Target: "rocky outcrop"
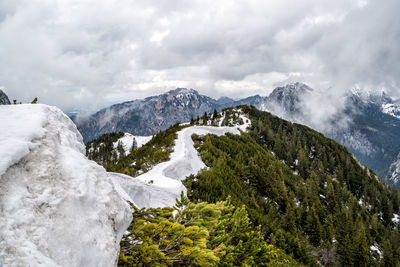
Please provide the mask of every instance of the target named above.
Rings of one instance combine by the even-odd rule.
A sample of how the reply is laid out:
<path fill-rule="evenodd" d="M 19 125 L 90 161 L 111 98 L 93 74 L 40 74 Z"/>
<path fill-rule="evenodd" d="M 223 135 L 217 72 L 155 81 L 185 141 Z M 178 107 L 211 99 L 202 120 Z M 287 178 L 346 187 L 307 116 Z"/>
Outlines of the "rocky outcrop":
<path fill-rule="evenodd" d="M 10 102 L 8 97 L 1 89 L 0 92 L 0 105 L 6 105 L 10 104 Z"/>

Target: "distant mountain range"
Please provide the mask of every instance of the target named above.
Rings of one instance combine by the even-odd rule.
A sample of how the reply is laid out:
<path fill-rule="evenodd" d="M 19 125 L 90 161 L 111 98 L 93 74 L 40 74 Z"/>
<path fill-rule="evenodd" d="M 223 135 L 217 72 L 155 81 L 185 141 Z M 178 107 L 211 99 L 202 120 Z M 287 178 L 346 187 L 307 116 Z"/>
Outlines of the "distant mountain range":
<path fill-rule="evenodd" d="M 396 184 L 400 187 L 398 181 L 400 177 L 399 169 L 400 163 L 399 159 L 400 145 L 400 106 L 388 96 L 384 93 L 372 95 L 370 94 L 365 95 L 354 91 L 347 97 L 347 113 L 352 120 L 349 126 L 333 134 L 332 137 L 345 146 L 354 154 L 361 163 L 370 167 L 388 182 Z"/>
<path fill-rule="evenodd" d="M 211 112 L 215 109 L 219 111 L 224 108 L 243 104 L 256 106 L 258 108 L 264 110 L 279 110 L 276 108 L 282 106 L 284 111 L 288 111 L 292 112 L 300 110 L 298 96 L 303 93 L 313 91 L 307 85 L 299 83 L 294 83 L 283 87 L 279 87 L 274 90 L 269 97 L 265 97 L 257 95 L 242 99 L 236 100 L 226 97 L 216 100 L 207 96 L 201 95 L 194 89 L 178 88 L 157 96 L 153 96 L 140 100 L 135 100 L 113 105 L 103 109 L 84 119 L 75 116 L 71 116 L 77 125 L 83 136 L 85 142 L 90 141 L 105 133 L 116 132 L 116 131 L 127 132 L 136 135 L 153 135 L 160 131 L 164 130 L 175 123 L 191 121 L 189 119 Z M 278 116 L 286 113 L 278 112 Z"/>
<path fill-rule="evenodd" d="M 201 95 L 196 91 L 192 89 L 179 88 L 160 95 L 149 97 L 142 100 L 129 101 L 106 108 L 99 111 L 82 121 L 80 121 L 74 118 L 83 137 L 85 143 L 92 140 L 105 133 L 120 131 L 143 136 L 153 135 L 160 131 L 164 130 L 175 123 L 188 121 L 192 118 L 214 110 L 216 108 L 220 108 L 218 101 L 206 96 Z"/>
<path fill-rule="evenodd" d="M 211 112 L 215 109 L 219 111 L 223 108 L 245 104 L 254 106 L 261 110 L 268 111 L 286 119 L 313 127 L 311 120 L 313 115 L 306 111 L 308 97 L 315 93 L 312 88 L 302 83 L 292 83 L 273 90 L 269 96 L 263 96 L 257 95 L 238 100 L 225 97 L 216 100 L 207 96 L 201 95 L 193 89 L 179 88 L 160 95 L 138 100 L 130 101 L 114 105 L 101 110 L 85 119 L 73 118 L 83 136 L 85 142 L 90 141 L 105 133 L 121 131 L 137 135 L 153 135 L 176 123 L 190 121 L 190 119 Z M 332 125 L 323 133 L 347 147 L 363 165 L 367 165 L 388 182 L 400 185 L 400 140 L 399 136 L 400 130 L 400 106 L 386 94 L 365 94 L 354 90 L 345 97 L 346 109 L 328 122 Z M 348 118 L 349 122 L 345 127 L 335 127 L 335 123 L 344 116 Z"/>

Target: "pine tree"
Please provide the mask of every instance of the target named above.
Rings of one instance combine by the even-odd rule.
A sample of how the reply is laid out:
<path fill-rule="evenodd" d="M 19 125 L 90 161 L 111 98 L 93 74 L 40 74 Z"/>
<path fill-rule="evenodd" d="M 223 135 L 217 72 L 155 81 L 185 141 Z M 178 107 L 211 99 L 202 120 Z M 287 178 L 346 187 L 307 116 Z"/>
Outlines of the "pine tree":
<path fill-rule="evenodd" d="M 119 155 L 118 158 L 120 158 L 124 156 L 125 156 L 125 150 L 123 146 L 121 141 L 118 141 L 117 147 L 118 155 Z"/>
<path fill-rule="evenodd" d="M 213 120 L 217 119 L 218 117 L 218 113 L 216 109 L 214 109 L 213 116 Z"/>
<path fill-rule="evenodd" d="M 202 118 L 203 121 L 203 125 L 207 125 L 208 120 L 208 116 L 206 112 L 205 112 Z"/>
<path fill-rule="evenodd" d="M 138 145 L 137 144 L 136 138 L 134 136 L 133 139 L 131 149 L 130 151 L 131 153 L 136 150 Z"/>
<path fill-rule="evenodd" d="M 357 225 L 357 228 L 356 233 L 353 240 L 354 246 L 353 244 L 354 257 L 353 255 L 354 262 L 354 266 L 358 266 L 362 267 L 365 266 L 369 266 L 370 262 L 370 246 L 368 245 L 368 241 L 366 237 L 366 233 L 363 225 L 360 221 Z"/>
<path fill-rule="evenodd" d="M 316 209 L 315 205 L 313 204 L 310 210 L 307 215 L 305 228 L 307 233 L 308 233 L 311 243 L 317 246 L 320 242 L 322 235 L 322 228 Z"/>

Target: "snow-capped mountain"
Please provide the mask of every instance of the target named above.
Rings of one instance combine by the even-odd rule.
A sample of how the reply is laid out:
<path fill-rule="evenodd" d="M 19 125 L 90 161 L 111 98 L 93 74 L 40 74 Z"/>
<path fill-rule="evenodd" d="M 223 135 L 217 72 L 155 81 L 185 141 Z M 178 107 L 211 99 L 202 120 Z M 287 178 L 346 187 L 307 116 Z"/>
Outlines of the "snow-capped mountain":
<path fill-rule="evenodd" d="M 346 108 L 343 114 L 337 114 L 338 117 L 348 117 L 348 124 L 344 127 L 329 127 L 326 129 L 334 129 L 325 131 L 324 134 L 334 139 L 344 146 L 357 157 L 361 164 L 366 165 L 376 172 L 389 183 L 395 183 L 400 179 L 400 174 L 397 170 L 400 165 L 397 157 L 400 151 L 400 138 L 397 136 L 400 131 L 400 106 L 387 95 L 383 92 L 379 94 L 366 93 L 360 90 L 353 90 L 346 96 Z M 278 87 L 271 93 L 266 102 L 265 106 L 258 106 L 258 108 L 272 112 L 286 119 L 308 125 L 313 127 L 309 117 L 303 111 L 303 107 L 307 105 L 307 95 L 313 94 L 313 90 L 305 85 L 296 83 L 283 87 Z M 335 118 L 330 123 L 335 124 Z"/>
<path fill-rule="evenodd" d="M 130 133 L 136 135 L 148 136 L 163 130 L 176 123 L 189 121 L 193 117 L 201 116 L 206 112 L 210 112 L 217 108 L 219 109 L 221 105 L 215 100 L 209 97 L 201 95 L 193 89 L 179 88 L 160 95 L 149 97 L 142 100 L 136 100 L 114 105 L 110 107 L 103 109 L 96 113 L 85 119 L 74 119 L 77 125 L 84 138 L 85 143 L 105 133 L 121 131 Z"/>
<path fill-rule="evenodd" d="M 216 108 L 219 112 L 222 108 L 235 106 L 243 104 L 252 105 L 263 110 L 273 111 L 279 115 L 289 112 L 299 111 L 301 109 L 296 104 L 303 95 L 311 90 L 307 85 L 300 83 L 294 83 L 283 87 L 279 87 L 272 92 L 270 97 L 265 97 L 257 95 L 239 100 L 233 100 L 227 97 L 216 100 L 200 94 L 193 89 L 179 88 L 160 95 L 146 98 L 142 100 L 135 100 L 114 105 L 99 111 L 87 118 L 73 118 L 83 136 L 85 143 L 105 133 L 116 132 L 126 132 L 136 135 L 153 135 L 160 131 L 165 129 L 174 124 L 180 122 L 186 122 L 198 116 L 202 116 L 205 112 L 210 113 Z"/>
<path fill-rule="evenodd" d="M 374 169 L 378 174 L 390 181 L 392 174 L 388 172 L 388 167 L 395 161 L 400 149 L 400 140 L 397 135 L 400 131 L 400 119 L 389 112 L 385 107 L 389 105 L 397 106 L 386 94 L 377 95 L 361 96 L 358 94 L 353 94 L 348 97 L 349 103 L 349 113 L 352 119 L 352 122 L 348 130 L 349 133 L 359 133 L 360 139 L 364 139 L 366 146 L 352 151 L 355 148 L 350 144 L 344 143 L 357 157 L 360 161 Z"/>
<path fill-rule="evenodd" d="M 308 94 L 312 93 L 312 89 L 307 85 L 302 83 L 296 82 L 297 83 L 292 83 L 284 86 L 275 88 L 272 92 L 268 97 L 266 104 L 265 109 L 269 110 L 274 111 L 274 109 L 280 109 L 280 113 L 285 114 L 297 114 L 302 113 L 302 101 L 304 97 Z"/>
<path fill-rule="evenodd" d="M 0 105 L 6 105 L 10 104 L 10 102 L 8 97 L 1 89 L 0 92 Z"/>
<path fill-rule="evenodd" d="M 73 122 L 57 108 L 44 105 L 14 105 L 0 106 L 0 229 L 0 266 L 116 266 L 120 250 L 119 243 L 132 218 L 131 208 L 125 200 L 127 198 L 120 187 L 102 167 L 86 158 L 84 145 L 81 136 Z"/>

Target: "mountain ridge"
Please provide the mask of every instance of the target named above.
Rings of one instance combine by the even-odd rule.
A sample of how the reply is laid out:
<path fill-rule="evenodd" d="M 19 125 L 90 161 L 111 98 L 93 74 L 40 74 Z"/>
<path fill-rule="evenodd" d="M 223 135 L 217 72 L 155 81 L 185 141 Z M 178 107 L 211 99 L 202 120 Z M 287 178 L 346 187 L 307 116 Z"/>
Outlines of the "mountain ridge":
<path fill-rule="evenodd" d="M 257 95 L 237 100 L 225 97 L 218 100 L 199 94 L 195 89 L 178 88 L 157 96 L 153 96 L 140 100 L 136 100 L 120 103 L 99 111 L 87 119 L 85 124 L 77 122 L 78 128 L 81 132 L 86 142 L 104 133 L 118 131 L 127 132 L 136 135 L 152 135 L 178 122 L 188 122 L 192 118 L 201 117 L 205 112 L 210 113 L 215 109 L 219 111 L 227 107 L 245 104 L 254 106 L 262 110 L 269 111 L 283 118 L 296 122 L 313 126 L 312 119 L 313 114 L 307 110 L 304 104 L 315 91 L 305 84 L 298 82 L 275 88 L 268 97 Z M 384 92 L 380 94 L 364 94 L 359 90 L 352 90 L 345 98 L 345 110 L 337 114 L 326 123 L 330 127 L 324 133 L 347 147 L 358 159 L 361 163 L 369 166 L 389 183 L 398 183 L 400 176 L 400 172 L 394 172 L 400 148 L 400 142 L 397 137 L 397 133 L 400 129 L 400 106 Z M 348 118 L 346 127 L 341 126 L 339 121 L 344 118 Z"/>

